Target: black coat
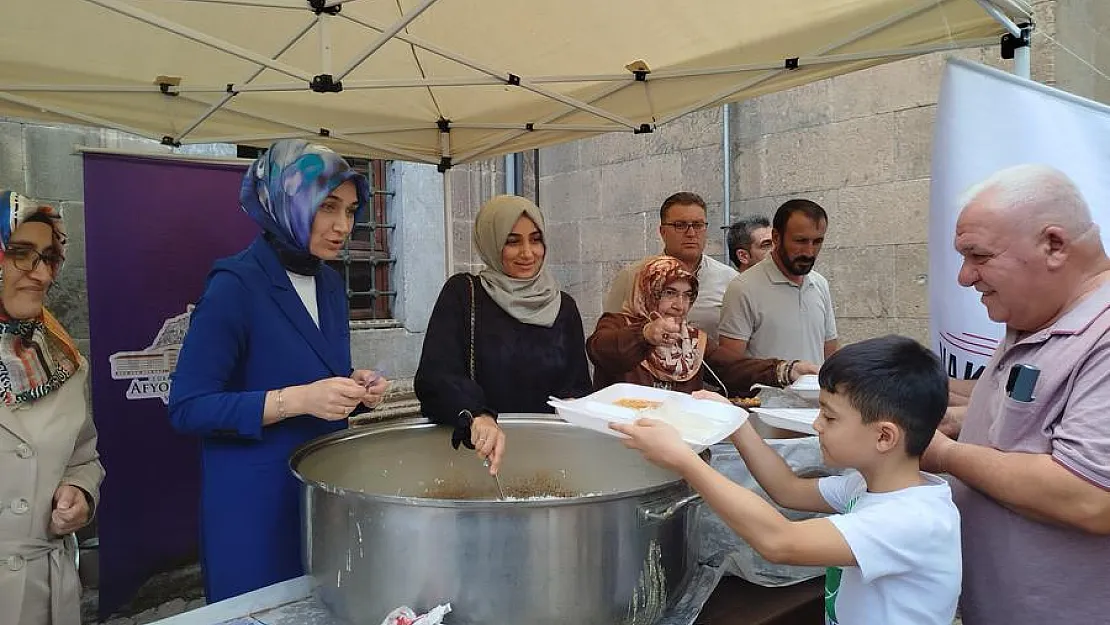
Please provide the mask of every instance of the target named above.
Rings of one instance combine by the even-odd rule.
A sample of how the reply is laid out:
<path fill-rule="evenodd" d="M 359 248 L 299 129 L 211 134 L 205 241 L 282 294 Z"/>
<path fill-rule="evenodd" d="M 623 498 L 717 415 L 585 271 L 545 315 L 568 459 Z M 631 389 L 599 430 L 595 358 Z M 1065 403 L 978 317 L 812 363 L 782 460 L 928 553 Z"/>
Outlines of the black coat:
<path fill-rule="evenodd" d="M 554 410 L 546 404 L 550 396 L 565 398 L 581 397 L 591 392 L 582 321 L 574 299 L 564 292 L 556 321 L 550 328 L 523 323 L 510 316 L 490 297 L 476 277 L 461 273 L 450 277 L 441 291 L 430 319 L 414 384 L 424 416 L 438 423 L 455 426 L 467 426 L 458 415 L 466 409 L 476 416 L 484 412 L 496 417 L 498 413 L 550 413 Z M 473 280 L 475 331 L 475 381 L 470 376 L 471 293 L 469 280 Z"/>

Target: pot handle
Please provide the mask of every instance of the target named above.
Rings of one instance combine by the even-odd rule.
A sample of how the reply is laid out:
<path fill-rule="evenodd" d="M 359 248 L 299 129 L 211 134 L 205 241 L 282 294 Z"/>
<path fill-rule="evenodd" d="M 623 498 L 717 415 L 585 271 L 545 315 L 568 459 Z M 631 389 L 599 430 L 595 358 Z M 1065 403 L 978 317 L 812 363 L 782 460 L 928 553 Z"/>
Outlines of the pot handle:
<path fill-rule="evenodd" d="M 702 504 L 702 498 L 700 494 L 694 493 L 671 503 L 665 507 L 653 508 L 645 506 L 639 508 L 641 519 L 646 522 L 656 523 L 666 521 L 688 506 Z"/>

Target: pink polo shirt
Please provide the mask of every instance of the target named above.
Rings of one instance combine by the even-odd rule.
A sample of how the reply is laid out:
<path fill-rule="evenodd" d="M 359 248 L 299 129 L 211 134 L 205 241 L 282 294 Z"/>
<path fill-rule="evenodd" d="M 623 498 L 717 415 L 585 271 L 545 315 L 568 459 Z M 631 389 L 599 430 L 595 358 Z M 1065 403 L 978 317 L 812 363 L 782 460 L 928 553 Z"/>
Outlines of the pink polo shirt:
<path fill-rule="evenodd" d="M 960 441 L 1012 452 L 1047 454 L 1075 475 L 1099 487 L 1110 490 L 1110 282 L 1088 296 L 1049 328 L 1021 338 L 1010 330 L 974 388 Z M 962 517 L 964 579 L 961 605 L 965 625 L 1000 625 L 1089 624 L 1110 622 L 1110 536 L 1096 536 L 1082 531 L 1047 525 L 1016 514 L 954 479 L 952 493 Z M 1032 402 L 1022 403 L 1006 397 L 1005 387 L 1011 366 L 1024 363 L 1041 369 Z"/>

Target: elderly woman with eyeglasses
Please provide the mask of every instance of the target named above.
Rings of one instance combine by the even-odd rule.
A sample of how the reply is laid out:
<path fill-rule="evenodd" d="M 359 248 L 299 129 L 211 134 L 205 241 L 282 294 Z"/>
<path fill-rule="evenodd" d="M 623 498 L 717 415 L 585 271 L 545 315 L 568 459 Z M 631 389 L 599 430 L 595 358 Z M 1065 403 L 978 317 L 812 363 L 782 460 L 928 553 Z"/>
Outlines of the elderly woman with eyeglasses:
<path fill-rule="evenodd" d="M 594 385 L 598 389 L 620 382 L 624 382 L 689 393 L 702 389 L 705 376 L 719 385 L 732 396 L 750 396 L 750 387 L 757 383 L 780 387 L 789 385 L 802 375 L 817 373 L 817 366 L 807 362 L 744 358 L 719 347 L 701 330 L 690 325 L 686 317 L 697 297 L 698 278 L 676 258 L 663 255 L 647 259 L 639 269 L 620 313 L 605 313 L 599 320 L 594 332 L 587 341 L 587 354 L 595 366 Z"/>
<path fill-rule="evenodd" d="M 73 556 L 62 538 L 86 525 L 92 519 L 104 473 L 96 448 L 97 436 L 84 394 L 88 367 L 65 330 L 44 307 L 43 301 L 64 261 L 65 233 L 59 216 L 51 207 L 39 206 L 12 192 L 0 190 L 0 381 L 0 615 L 0 621 L 17 625 L 80 625 L 80 584 Z"/>

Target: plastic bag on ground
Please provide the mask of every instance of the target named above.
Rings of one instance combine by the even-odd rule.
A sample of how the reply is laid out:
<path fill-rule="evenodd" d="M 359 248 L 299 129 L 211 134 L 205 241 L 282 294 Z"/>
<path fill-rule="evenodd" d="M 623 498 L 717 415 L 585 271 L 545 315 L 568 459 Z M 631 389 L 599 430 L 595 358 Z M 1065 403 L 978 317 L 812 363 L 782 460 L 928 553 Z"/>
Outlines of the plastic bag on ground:
<path fill-rule="evenodd" d="M 416 615 L 412 609 L 406 606 L 400 607 L 391 612 L 382 623 L 382 625 L 444 625 L 443 620 L 444 616 L 451 611 L 450 603 L 438 606 L 427 613 L 423 615 Z"/>

